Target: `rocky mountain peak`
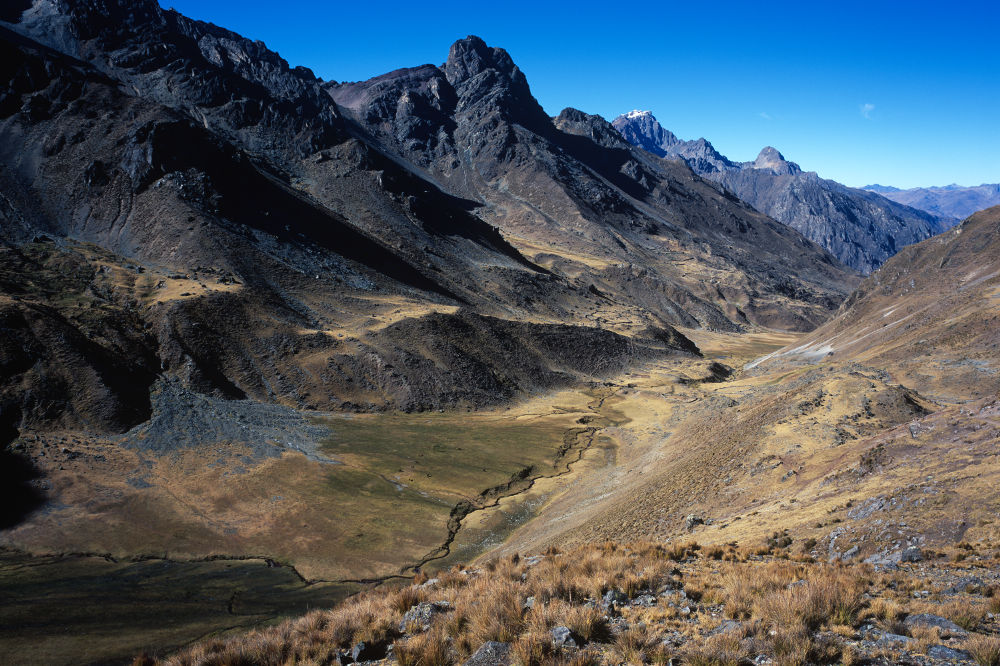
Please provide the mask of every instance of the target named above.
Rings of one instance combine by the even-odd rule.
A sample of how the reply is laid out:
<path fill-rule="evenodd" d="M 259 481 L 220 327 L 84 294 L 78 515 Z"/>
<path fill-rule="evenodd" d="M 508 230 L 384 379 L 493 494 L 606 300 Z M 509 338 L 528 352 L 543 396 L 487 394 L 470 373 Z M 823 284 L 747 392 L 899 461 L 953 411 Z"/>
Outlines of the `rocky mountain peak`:
<path fill-rule="evenodd" d="M 792 174 L 801 172 L 800 168 L 797 164 L 787 161 L 783 155 L 776 149 L 770 146 L 767 146 L 762 149 L 753 163 L 749 165 L 751 168 L 760 169 L 766 169 L 776 173 Z"/>
<path fill-rule="evenodd" d="M 609 122 L 599 115 L 589 114 L 574 108 L 566 108 L 554 120 L 556 127 L 560 130 L 567 133 L 590 138 L 602 146 L 613 148 L 627 149 L 631 146 Z"/>
<path fill-rule="evenodd" d="M 469 36 L 452 44 L 447 61 L 440 68 L 457 93 L 459 112 L 478 119 L 497 114 L 513 122 L 546 134 L 552 130 L 551 120 L 532 95 L 526 78 L 506 50 L 498 47 L 490 47 L 479 37 Z"/>
<path fill-rule="evenodd" d="M 524 82 L 523 75 L 514 63 L 507 51 L 498 47 L 490 47 L 480 38 L 476 36 L 469 36 L 453 43 L 450 49 L 448 59 L 441 68 L 451 84 L 456 86 L 465 81 L 474 77 L 487 70 L 495 70 L 512 79 L 518 78 Z"/>
<path fill-rule="evenodd" d="M 661 157 L 667 156 L 671 148 L 679 144 L 679 139 L 671 132 L 663 128 L 650 111 L 642 110 L 633 110 L 614 119 L 611 124 L 627 141 Z"/>
<path fill-rule="evenodd" d="M 880 196 L 821 179 L 813 172 L 803 172 L 799 165 L 788 160 L 773 146 L 764 147 L 754 161 L 733 162 L 720 153 L 706 139 L 680 140 L 661 128 L 649 112 L 633 111 L 615 118 L 613 125 L 629 143 L 665 158 L 683 159 L 691 169 L 700 175 L 716 182 L 757 209 L 792 227 L 826 248 L 847 265 L 863 273 L 871 272 L 901 247 L 924 239 L 946 227 L 944 222 L 933 214 L 898 205 Z M 879 190 L 885 196 L 892 197 L 897 195 L 880 186 Z"/>
<path fill-rule="evenodd" d="M 786 160 L 783 155 L 775 148 L 770 146 L 765 146 L 759 153 L 756 159 L 757 164 L 764 163 L 782 162 Z"/>

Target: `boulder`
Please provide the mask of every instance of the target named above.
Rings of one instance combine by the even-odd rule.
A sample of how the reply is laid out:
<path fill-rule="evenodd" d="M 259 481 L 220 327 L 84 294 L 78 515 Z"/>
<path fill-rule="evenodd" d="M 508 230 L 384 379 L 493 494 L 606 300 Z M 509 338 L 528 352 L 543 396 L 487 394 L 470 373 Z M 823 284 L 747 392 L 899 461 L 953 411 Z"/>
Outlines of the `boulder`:
<path fill-rule="evenodd" d="M 409 609 L 404 615 L 399 625 L 399 631 L 404 633 L 415 631 L 425 631 L 429 629 L 432 620 L 434 616 L 452 610 L 450 603 L 443 601 L 436 602 L 425 602 L 417 604 Z"/>
<path fill-rule="evenodd" d="M 933 659 L 949 661 L 966 661 L 971 660 L 971 656 L 968 652 L 952 648 L 942 645 L 935 645 L 928 648 L 927 655 Z"/>
<path fill-rule="evenodd" d="M 470 658 L 465 662 L 463 666 L 507 666 L 511 663 L 510 648 L 510 644 L 502 642 L 489 641 L 482 644 Z"/>
<path fill-rule="evenodd" d="M 922 551 L 917 546 L 911 546 L 904 550 L 901 556 L 901 562 L 919 562 L 924 559 Z"/>
<path fill-rule="evenodd" d="M 904 621 L 904 625 L 908 628 L 923 627 L 930 628 L 935 627 L 941 630 L 943 636 L 965 637 L 968 633 L 955 623 L 943 617 L 931 614 L 923 613 L 908 616 Z"/>
<path fill-rule="evenodd" d="M 566 626 L 557 626 L 550 631 L 553 646 L 558 647 L 578 647 L 582 641 Z"/>
<path fill-rule="evenodd" d="M 880 647 L 888 647 L 897 648 L 907 646 L 915 642 L 913 638 L 897 634 L 889 633 L 885 633 L 875 641 L 875 644 Z"/>
<path fill-rule="evenodd" d="M 601 606 L 605 608 L 611 608 L 625 603 L 628 601 L 628 597 L 622 592 L 616 589 L 612 589 L 605 593 L 601 601 Z"/>

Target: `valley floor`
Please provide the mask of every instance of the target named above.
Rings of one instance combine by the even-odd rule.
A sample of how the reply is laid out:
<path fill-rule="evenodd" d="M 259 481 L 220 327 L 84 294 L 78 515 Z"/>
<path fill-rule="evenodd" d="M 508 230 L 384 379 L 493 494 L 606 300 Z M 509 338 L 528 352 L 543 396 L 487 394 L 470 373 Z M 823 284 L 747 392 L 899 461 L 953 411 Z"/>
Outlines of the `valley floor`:
<path fill-rule="evenodd" d="M 957 404 L 934 403 L 876 368 L 841 362 L 757 369 L 750 362 L 796 340 L 795 334 L 770 333 L 737 335 L 687 331 L 705 358 L 659 361 L 600 384 L 542 395 L 497 412 L 308 416 L 273 410 L 262 416 L 247 400 L 199 406 L 197 397 L 161 387 L 155 419 L 116 441 L 71 433 L 22 438 L 21 447 L 43 474 L 48 503 L 3 537 L 5 586 L 19 599 L 0 637 L 0 654 L 29 655 L 22 663 L 64 664 L 126 658 L 143 650 L 161 654 L 212 633 L 237 631 L 335 602 L 380 581 L 428 576 L 463 562 L 605 542 L 701 543 L 704 547 L 744 553 L 781 551 L 811 562 L 834 562 L 853 567 L 896 567 L 909 547 L 933 551 L 963 541 L 983 545 L 997 540 L 999 401 L 988 399 Z M 203 426 L 156 420 L 182 407 L 195 417 L 201 407 L 220 418 L 210 466 L 202 447 L 162 448 L 157 427 L 205 433 Z M 107 617 L 121 616 L 109 641 L 95 639 L 93 614 L 65 614 L 63 607 L 83 608 L 93 586 L 100 585 Z M 701 618 L 722 617 L 722 605 Z M 167 618 L 190 617 L 190 622 L 162 623 Z"/>

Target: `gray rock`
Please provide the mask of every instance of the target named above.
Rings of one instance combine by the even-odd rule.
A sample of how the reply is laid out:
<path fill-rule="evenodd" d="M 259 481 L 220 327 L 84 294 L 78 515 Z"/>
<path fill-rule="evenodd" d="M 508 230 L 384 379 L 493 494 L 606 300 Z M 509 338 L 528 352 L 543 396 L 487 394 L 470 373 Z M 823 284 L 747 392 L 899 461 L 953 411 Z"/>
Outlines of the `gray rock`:
<path fill-rule="evenodd" d="M 612 607 L 626 603 L 628 601 L 628 597 L 622 592 L 616 589 L 612 589 L 605 593 L 602 599 L 601 604 L 602 607 L 607 608 Z"/>
<path fill-rule="evenodd" d="M 685 521 L 686 527 L 689 530 L 693 529 L 696 526 L 704 523 L 705 522 L 703 518 L 694 514 L 691 514 L 686 517 Z"/>
<path fill-rule="evenodd" d="M 552 639 L 552 644 L 557 647 L 579 647 L 580 642 L 572 631 L 567 626 L 558 626 L 553 628 L 550 632 Z"/>
<path fill-rule="evenodd" d="M 636 606 L 651 607 L 657 605 L 657 599 L 655 596 L 648 594 L 644 594 L 639 596 L 632 601 L 632 605 Z"/>
<path fill-rule="evenodd" d="M 921 627 L 931 628 L 935 627 L 941 630 L 945 636 L 949 635 L 959 637 L 963 637 L 967 636 L 967 632 L 955 623 L 943 617 L 931 614 L 922 613 L 908 616 L 904 621 L 904 625 L 908 628 Z"/>
<path fill-rule="evenodd" d="M 710 632 L 709 635 L 716 635 L 738 630 L 742 627 L 742 623 L 735 620 L 728 619 L 723 621 L 720 625 Z"/>
<path fill-rule="evenodd" d="M 885 633 L 875 641 L 875 644 L 881 647 L 899 647 L 906 646 L 914 642 L 914 639 L 909 637 L 891 633 Z"/>
<path fill-rule="evenodd" d="M 479 647 L 475 653 L 465 662 L 463 666 L 507 666 L 511 663 L 510 650 L 510 644 L 502 642 L 488 641 Z"/>
<path fill-rule="evenodd" d="M 950 661 L 956 661 L 971 660 L 971 655 L 963 650 L 954 649 L 943 645 L 933 645 L 928 650 L 928 656 L 934 659 Z"/>
<path fill-rule="evenodd" d="M 901 562 L 919 562 L 924 559 L 922 551 L 917 546 L 911 546 L 904 550 L 901 556 Z"/>
<path fill-rule="evenodd" d="M 399 625 L 399 632 L 418 631 L 425 631 L 429 629 L 433 618 L 437 615 L 452 610 L 451 604 L 444 601 L 436 602 L 425 602 L 417 604 L 406 611 Z"/>

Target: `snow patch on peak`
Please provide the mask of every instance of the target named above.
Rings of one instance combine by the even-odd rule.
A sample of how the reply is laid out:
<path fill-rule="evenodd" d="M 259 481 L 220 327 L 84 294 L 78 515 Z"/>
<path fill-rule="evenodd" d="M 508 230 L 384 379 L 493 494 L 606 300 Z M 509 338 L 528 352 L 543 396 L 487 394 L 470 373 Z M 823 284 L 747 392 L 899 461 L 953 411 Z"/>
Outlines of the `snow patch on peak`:
<path fill-rule="evenodd" d="M 651 111 L 645 110 L 635 110 L 629 111 L 629 113 L 625 114 L 626 118 L 631 119 L 642 117 L 652 117 Z"/>

